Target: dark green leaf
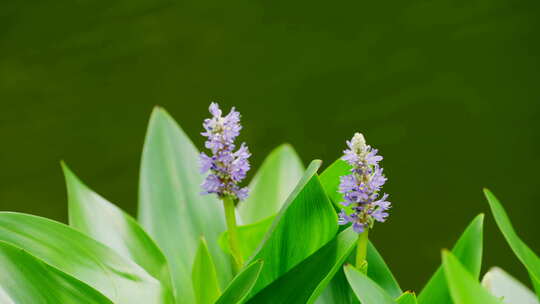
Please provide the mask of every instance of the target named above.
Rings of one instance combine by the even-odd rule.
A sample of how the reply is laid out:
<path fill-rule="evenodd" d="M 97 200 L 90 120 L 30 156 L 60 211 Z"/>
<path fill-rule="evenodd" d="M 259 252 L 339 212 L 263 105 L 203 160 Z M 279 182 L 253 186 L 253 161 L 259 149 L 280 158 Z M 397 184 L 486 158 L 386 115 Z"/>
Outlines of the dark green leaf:
<path fill-rule="evenodd" d="M 200 242 L 195 258 L 192 274 L 192 278 L 196 302 L 198 304 L 213 304 L 220 295 L 221 293 L 214 264 L 206 243 L 205 239 L 201 237 Z"/>
<path fill-rule="evenodd" d="M 124 258 L 108 247 L 63 224 L 39 217 L 24 214 L 5 212 L 0 212 L 0 240 L 10 243 L 27 251 L 37 258 L 96 289 L 115 303 L 123 304 L 142 303 L 173 303 L 174 299 L 167 289 L 155 278 L 149 274 L 142 268 L 130 260 Z"/>
<path fill-rule="evenodd" d="M 394 304 L 396 303 L 391 296 L 386 293 L 380 286 L 366 275 L 361 272 L 351 265 L 347 265 L 344 269 L 346 277 L 355 294 L 362 304 Z"/>
<path fill-rule="evenodd" d="M 204 236 L 208 242 L 210 252 L 214 259 L 221 286 L 225 286 L 232 276 L 230 257 L 220 249 L 217 241 L 219 236 L 225 229 L 225 223 L 222 203 L 214 196 L 210 195 L 202 196 L 200 185 L 204 177 L 199 173 L 198 160 L 199 153 L 190 140 L 173 119 L 162 108 L 156 108 L 152 113 L 145 141 L 142 158 L 139 203 L 139 220 L 143 226 L 162 249 L 170 264 L 171 272 L 178 295 L 182 297 L 184 302 L 191 303 L 195 302 L 191 280 L 192 267 L 200 236 Z"/>
<path fill-rule="evenodd" d="M 355 247 L 358 236 L 351 228 L 343 231 L 331 241 L 278 279 L 251 298 L 249 303 L 314 303 L 336 273 L 340 269 L 347 258 Z"/>
<path fill-rule="evenodd" d="M 354 296 L 355 301 L 357 299 L 353 294 L 353 292 L 345 276 L 343 268 L 341 267 L 318 298 L 315 303 L 318 304 L 351 304 Z"/>
<path fill-rule="evenodd" d="M 390 270 L 377 250 L 373 244 L 369 241 L 367 254 L 368 268 L 368 276 L 374 281 L 382 288 L 391 296 L 395 298 L 402 294 L 402 290 Z"/>
<path fill-rule="evenodd" d="M 48 265 L 19 248 L 4 242 L 0 242 L 0 303 L 9 304 L 47 304 L 70 303 L 93 304 L 113 304 L 110 300 L 89 286 L 78 280 Z"/>
<path fill-rule="evenodd" d="M 498 200 L 488 189 L 484 189 L 484 192 L 489 204 L 496 222 L 504 237 L 514 253 L 528 271 L 534 286 L 537 288 L 540 284 L 540 259 L 521 239 L 516 233 L 506 212 Z M 540 293 L 538 293 L 539 299 L 540 297 Z"/>
<path fill-rule="evenodd" d="M 77 177 L 63 162 L 62 165 L 67 185 L 69 218 L 70 226 L 80 231 L 111 248 L 121 255 L 136 262 L 150 274 L 161 281 L 163 285 L 172 291 L 171 279 L 166 259 L 162 253 L 153 241 L 134 219 L 93 191 L 80 181 Z"/>
<path fill-rule="evenodd" d="M 483 224 L 484 214 L 476 216 L 464 231 L 452 250 L 452 253 L 456 256 L 475 279 L 479 278 L 481 267 L 483 244 Z M 423 304 L 439 303 L 440 304 L 451 304 L 452 302 L 443 269 L 439 267 L 421 292 L 418 297 L 418 303 Z"/>
<path fill-rule="evenodd" d="M 238 236 L 240 244 L 240 249 L 245 260 L 249 259 L 260 245 L 266 233 L 271 226 L 275 217 L 276 216 L 271 216 L 256 223 L 251 224 L 238 227 Z M 228 238 L 228 230 L 220 236 L 219 241 L 220 246 L 225 252 L 230 253 Z"/>
<path fill-rule="evenodd" d="M 283 144 L 271 152 L 264 161 L 262 165 L 249 185 L 250 193 L 249 197 L 238 205 L 238 211 L 243 224 L 248 224 L 258 222 L 271 216 L 277 214 L 287 198 L 303 175 L 304 168 L 300 159 L 292 147 L 287 144 Z"/>
<path fill-rule="evenodd" d="M 251 291 L 257 280 L 264 264 L 262 260 L 257 260 L 252 263 L 246 267 L 234 278 L 230 284 L 223 293 L 216 303 L 217 304 L 230 304 L 243 303 L 250 291 Z"/>
<path fill-rule="evenodd" d="M 252 292 L 252 296 L 284 274 L 320 248 L 334 237 L 337 231 L 337 216 L 320 183 L 316 172 L 322 161 L 312 161 L 305 174 L 276 217 L 262 244 L 251 260 L 261 259 L 265 260 L 265 265 L 257 282 Z"/>
<path fill-rule="evenodd" d="M 444 250 L 442 255 L 444 272 L 453 301 L 456 304 L 501 304 L 502 302 L 492 295 L 478 283 L 477 279 L 465 268 L 453 254 Z M 430 302 L 434 304 L 438 302 Z"/>

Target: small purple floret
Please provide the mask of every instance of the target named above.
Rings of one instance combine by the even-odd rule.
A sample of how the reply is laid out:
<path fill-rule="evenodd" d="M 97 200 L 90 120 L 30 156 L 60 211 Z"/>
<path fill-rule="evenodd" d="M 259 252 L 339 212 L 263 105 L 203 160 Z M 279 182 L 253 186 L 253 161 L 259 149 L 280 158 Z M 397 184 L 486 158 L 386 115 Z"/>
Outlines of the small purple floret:
<path fill-rule="evenodd" d="M 339 215 L 339 225 L 345 225 L 351 223 L 355 232 L 360 233 L 364 232 L 366 228 L 371 228 L 375 221 L 384 222 L 388 216 L 388 211 L 391 206 L 391 202 L 387 201 L 388 195 L 386 194 L 379 198 L 379 192 L 387 180 L 383 173 L 383 169 L 379 166 L 379 162 L 384 158 L 377 154 L 379 150 L 373 149 L 367 144 L 362 134 L 356 133 L 351 141 L 347 141 L 348 149 L 344 151 L 344 156 L 341 158 L 351 166 L 351 174 L 340 177 L 340 183 L 338 192 L 343 195 L 344 201 L 340 204 L 349 209 L 349 214 L 343 208 Z"/>
<path fill-rule="evenodd" d="M 236 147 L 234 141 L 239 134 L 241 129 L 240 120 L 240 113 L 236 111 L 234 106 L 226 116 L 222 117 L 222 112 L 217 103 L 211 103 L 209 110 L 213 118 L 205 119 L 203 125 L 205 131 L 200 133 L 207 138 L 204 146 L 212 152 L 210 156 L 203 152 L 200 155 L 200 168 L 202 173 L 210 172 L 202 184 L 203 194 L 209 194 L 214 193 L 221 197 L 232 197 L 233 199 L 244 200 L 248 195 L 248 187 L 239 187 L 238 183 L 242 181 L 245 177 L 250 168 L 249 159 L 251 155 L 246 145 L 242 143 L 239 149 L 234 151 Z"/>

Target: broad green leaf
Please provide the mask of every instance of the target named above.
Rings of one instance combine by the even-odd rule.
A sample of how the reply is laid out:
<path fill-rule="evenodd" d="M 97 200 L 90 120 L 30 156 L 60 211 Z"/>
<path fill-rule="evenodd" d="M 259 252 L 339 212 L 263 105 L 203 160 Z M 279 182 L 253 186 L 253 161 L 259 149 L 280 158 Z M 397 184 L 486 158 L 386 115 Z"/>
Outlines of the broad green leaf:
<path fill-rule="evenodd" d="M 271 216 L 259 222 L 247 225 L 239 226 L 238 229 L 238 236 L 240 244 L 240 249 L 245 260 L 249 259 L 260 245 L 266 233 L 271 226 L 275 217 L 276 216 Z M 228 230 L 227 232 L 222 233 L 219 239 L 219 245 L 226 253 L 230 253 L 228 238 Z"/>
<path fill-rule="evenodd" d="M 336 273 L 337 271 L 341 269 L 343 264 L 355 247 L 358 235 L 350 228 L 342 232 L 331 241 L 306 259 L 251 298 L 248 303 L 314 303 Z"/>
<path fill-rule="evenodd" d="M 529 274 L 529 275 L 531 278 L 532 283 L 534 290 L 535 290 L 539 300 L 540 300 L 540 281 L 538 281 L 534 280 L 532 275 Z"/>
<path fill-rule="evenodd" d="M 346 278 L 342 266 L 328 284 L 315 303 L 318 304 L 351 304 L 354 296 L 351 288 Z"/>
<path fill-rule="evenodd" d="M 507 304 L 540 304 L 535 294 L 520 282 L 498 267 L 493 267 L 485 274 L 482 280 L 482 284 L 491 294 L 500 299 L 503 299 L 503 302 Z"/>
<path fill-rule="evenodd" d="M 199 246 L 195 258 L 192 274 L 192 279 L 196 302 L 198 304 L 213 304 L 220 295 L 221 292 L 214 263 L 207 247 L 206 240 L 202 237 L 200 240 Z"/>
<path fill-rule="evenodd" d="M 483 244 L 483 223 L 484 215 L 480 214 L 474 218 L 462 234 L 452 250 L 452 252 L 460 261 L 476 280 L 479 278 L 481 267 Z M 418 297 L 418 303 L 423 304 L 429 304 L 433 303 L 444 304 L 453 304 L 444 272 L 441 265 L 428 282 Z"/>
<path fill-rule="evenodd" d="M 138 265 L 130 260 L 122 257 L 113 250 L 66 225 L 40 217 L 18 213 L 0 212 L 0 240 L 10 243 L 27 251 L 35 257 L 96 289 L 115 303 L 121 304 L 144 303 L 173 303 L 174 299 L 168 290 L 155 278 Z"/>
<path fill-rule="evenodd" d="M 488 189 L 484 189 L 484 193 L 487 199 L 496 222 L 504 237 L 514 253 L 527 270 L 536 289 L 540 284 L 540 259 L 520 238 L 515 231 L 509 218 L 506 212 L 498 200 Z M 540 293 L 538 295 L 540 298 Z"/>
<path fill-rule="evenodd" d="M 192 264 L 194 260 L 200 236 L 204 236 L 208 242 L 210 252 L 213 256 L 221 286 L 225 286 L 232 276 L 230 257 L 220 249 L 217 241 L 219 236 L 225 229 L 224 215 L 222 203 L 213 195 L 201 195 L 200 185 L 204 179 L 199 171 L 198 162 L 199 153 L 190 140 L 173 119 L 162 108 L 155 108 L 151 117 L 143 150 L 140 181 L 139 210 L 139 219 L 142 225 L 163 251 L 169 262 L 174 285 L 178 294 L 187 304 L 195 301 L 191 280 Z"/>
<path fill-rule="evenodd" d="M 417 304 L 417 299 L 415 294 L 416 293 L 407 291 L 408 292 L 403 293 L 400 297 L 396 299 L 396 302 L 399 304 Z"/>
<path fill-rule="evenodd" d="M 402 291 L 398 283 L 383 259 L 373 244 L 369 241 L 368 246 L 367 256 L 368 266 L 368 276 L 382 288 L 391 296 L 395 298 L 402 294 Z"/>
<path fill-rule="evenodd" d="M 292 147 L 287 144 L 283 144 L 272 151 L 267 157 L 249 185 L 250 191 L 249 197 L 244 201 L 239 203 L 238 210 L 242 223 L 247 224 L 258 222 L 271 216 L 277 214 L 287 198 L 303 175 L 304 168 L 300 159 Z"/>
<path fill-rule="evenodd" d="M 130 259 L 141 266 L 150 274 L 161 281 L 163 285 L 172 291 L 171 279 L 167 262 L 163 254 L 153 241 L 134 219 L 93 191 L 80 181 L 77 177 L 63 162 L 62 164 L 67 186 L 69 219 L 70 226 L 78 230 L 113 249 L 122 256 Z"/>
<path fill-rule="evenodd" d="M 334 237 L 337 231 L 337 216 L 321 185 L 316 172 L 322 161 L 316 160 L 311 163 L 306 172 L 274 220 L 261 245 L 251 260 L 262 259 L 266 262 L 258 280 L 252 291 L 252 296 L 291 269 L 320 248 Z"/>
<path fill-rule="evenodd" d="M 0 242 L 0 303 L 7 304 L 47 304 L 70 303 L 95 304 L 112 304 L 111 301 L 94 289 L 80 281 L 52 267 L 32 256 L 23 250 L 5 242 Z"/>
<path fill-rule="evenodd" d="M 337 159 L 328 167 L 324 170 L 320 176 L 321 183 L 327 192 L 328 195 L 335 206 L 339 210 L 343 208 L 339 203 L 342 202 L 342 195 L 338 191 L 339 186 L 340 182 L 340 177 L 351 173 L 350 172 L 351 166 L 341 159 Z"/>
<path fill-rule="evenodd" d="M 367 261 L 368 259 L 368 276 L 380 285 L 389 294 L 393 297 L 397 297 L 403 293 L 390 270 L 372 243 L 370 241 L 368 248 Z M 341 176 L 346 175 L 350 173 L 350 166 L 345 162 L 340 159 L 338 159 L 327 168 L 325 169 L 320 178 L 322 184 L 327 194 L 333 202 L 336 209 L 338 210 L 344 207 L 339 204 L 342 200 L 342 196 L 338 191 Z"/>
<path fill-rule="evenodd" d="M 344 267 L 345 274 L 348 281 L 355 294 L 362 304 L 394 304 L 396 303 L 391 296 L 386 293 L 379 285 L 367 276 L 351 265 L 349 264 Z"/>
<path fill-rule="evenodd" d="M 259 276 L 261 271 L 264 264 L 262 260 L 257 260 L 252 263 L 243 269 L 232 281 L 217 301 L 216 304 L 230 304 L 243 303 L 255 284 Z"/>
<path fill-rule="evenodd" d="M 477 280 L 451 252 L 445 250 L 442 254 L 443 266 L 445 276 L 448 283 L 448 287 L 454 304 L 500 304 L 502 302 L 490 294 L 487 290 L 483 288 Z M 430 302 L 434 304 L 438 302 Z"/>

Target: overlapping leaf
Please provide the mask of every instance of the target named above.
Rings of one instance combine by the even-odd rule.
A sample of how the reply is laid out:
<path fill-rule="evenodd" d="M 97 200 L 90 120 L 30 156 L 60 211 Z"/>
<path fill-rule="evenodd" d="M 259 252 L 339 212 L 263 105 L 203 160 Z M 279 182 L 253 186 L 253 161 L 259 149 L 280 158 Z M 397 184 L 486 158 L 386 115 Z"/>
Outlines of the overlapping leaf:
<path fill-rule="evenodd" d="M 199 173 L 198 160 L 198 151 L 186 135 L 169 115 L 163 109 L 157 108 L 153 111 L 150 121 L 143 150 L 140 181 L 139 210 L 139 220 L 143 226 L 160 247 L 169 261 L 174 285 L 178 293 L 187 304 L 195 301 L 191 281 L 192 265 L 198 245 L 199 237 L 203 236 L 207 239 L 209 250 L 214 260 L 221 286 L 225 286 L 231 278 L 231 265 L 229 256 L 220 249 L 217 241 L 219 236 L 225 229 L 222 203 L 212 195 L 202 196 L 200 186 L 204 177 Z"/>
<path fill-rule="evenodd" d="M 239 246 L 245 261 L 247 260 L 252 256 L 256 250 L 260 245 L 265 235 L 271 226 L 276 216 L 271 216 L 267 218 L 255 223 L 238 227 L 238 236 L 240 245 Z M 221 247 L 225 252 L 230 253 L 229 243 L 228 238 L 228 230 L 221 235 L 219 239 L 219 243 Z"/>
<path fill-rule="evenodd" d="M 481 267 L 483 244 L 483 214 L 480 214 L 471 222 L 460 237 L 451 252 L 461 261 L 464 266 L 471 274 L 473 278 L 478 279 L 480 273 Z M 448 286 L 444 272 L 441 265 L 436 271 L 419 295 L 417 303 L 424 304 L 438 303 L 443 304 L 447 303 L 451 304 L 453 303 L 449 293 Z"/>
<path fill-rule="evenodd" d="M 66 181 L 68 196 L 69 225 L 113 249 L 121 255 L 133 261 L 141 266 L 150 274 L 161 281 L 163 285 L 172 291 L 171 279 L 167 262 L 163 254 L 153 241 L 134 219 L 93 191 L 80 181 L 77 177 L 66 165 L 62 164 Z"/>
<path fill-rule="evenodd" d="M 453 254 L 445 250 L 442 255 L 444 273 L 452 298 L 454 304 L 502 304 L 502 302 L 492 295 L 478 283 L 477 279 L 465 268 Z"/>
<path fill-rule="evenodd" d="M 275 304 L 280 303 L 314 303 L 323 290 L 343 264 L 354 248 L 358 237 L 356 233 L 350 228 L 342 232 L 331 241 L 271 284 L 254 296 L 248 303 L 271 303 Z"/>
<path fill-rule="evenodd" d="M 335 236 L 337 229 L 337 216 L 321 185 L 316 172 L 320 165 L 321 161 L 313 161 L 299 183 L 291 194 L 275 219 L 263 242 L 251 260 L 262 259 L 266 262 L 258 281 L 252 291 L 253 295 L 277 279 L 320 248 Z"/>
<path fill-rule="evenodd" d="M 514 253 L 528 271 L 534 286 L 537 288 L 540 286 L 540 259 L 521 239 L 516 233 L 506 212 L 496 197 L 488 190 L 484 188 L 484 192 L 487 199 L 496 222 L 504 237 Z M 538 295 L 540 299 L 540 293 Z"/>
<path fill-rule="evenodd" d="M 23 250 L 5 242 L 0 242 L 0 303 L 7 304 L 48 304 L 69 303 L 92 304 L 112 304 L 112 302 L 100 293 L 86 284 L 52 267 L 32 256 Z"/>
<path fill-rule="evenodd" d="M 251 224 L 260 221 L 278 213 L 287 198 L 303 175 L 304 169 L 300 159 L 292 147 L 288 144 L 284 144 L 273 150 L 267 157 L 249 185 L 250 191 L 249 197 L 238 205 L 238 210 L 242 224 Z"/>
<path fill-rule="evenodd" d="M 414 292 L 404 292 L 400 297 L 396 299 L 397 304 L 417 304 L 417 300 L 416 296 Z"/>
<path fill-rule="evenodd" d="M 198 249 L 196 254 L 192 272 L 192 280 L 196 302 L 198 304 L 213 304 L 221 294 L 221 292 L 214 263 L 208 249 L 205 238 L 201 238 Z"/>
<path fill-rule="evenodd" d="M 256 260 L 243 269 L 232 281 L 220 297 L 216 302 L 216 304 L 231 304 L 244 303 L 244 299 L 245 300 L 255 284 L 259 276 L 261 271 L 264 264 L 263 260 Z"/>
<path fill-rule="evenodd" d="M 63 224 L 39 217 L 24 214 L 5 212 L 0 212 L 0 240 L 10 243 L 25 250 L 50 265 L 87 284 L 97 290 L 115 303 L 121 304 L 144 303 L 174 303 L 171 292 L 156 279 L 135 263 L 124 258 L 108 247 Z"/>
<path fill-rule="evenodd" d="M 349 283 L 355 294 L 362 304 L 396 304 L 392 297 L 387 293 L 375 282 L 366 275 L 351 265 L 346 265 L 344 268 L 345 274 Z"/>

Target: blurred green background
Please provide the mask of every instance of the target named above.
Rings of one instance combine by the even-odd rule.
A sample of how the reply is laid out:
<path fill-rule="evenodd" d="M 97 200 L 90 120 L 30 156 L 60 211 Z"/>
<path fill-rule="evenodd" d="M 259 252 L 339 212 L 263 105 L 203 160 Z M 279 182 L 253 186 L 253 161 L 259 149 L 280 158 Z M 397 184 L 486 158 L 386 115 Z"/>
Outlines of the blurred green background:
<path fill-rule="evenodd" d="M 82 0 L 16 1 L 0 0 L 0 139 L 0 209 L 31 213 L 66 222 L 66 198 L 59 162 L 63 158 L 89 186 L 133 215 L 136 209 L 139 160 L 147 121 L 154 105 L 163 105 L 201 148 L 203 139 L 198 135 L 210 101 L 217 100 L 226 108 L 234 105 L 241 111 L 245 128 L 242 137 L 252 149 L 254 167 L 258 167 L 266 154 L 279 143 L 291 142 L 307 165 L 314 158 L 323 159 L 326 165 L 338 157 L 355 130 L 365 133 L 369 143 L 381 150 L 388 179 L 386 189 L 395 205 L 388 223 L 377 226 L 372 237 L 405 289 L 420 289 L 440 261 L 440 248 L 450 247 L 467 224 L 478 212 L 487 212 L 485 267 L 499 265 L 528 283 L 525 273 L 497 231 L 480 189 L 489 186 L 504 203 L 521 236 L 536 252 L 540 252 L 538 173 L 540 169 L 540 85 L 540 2 L 532 0 L 412 1 L 276 1 Z"/>

